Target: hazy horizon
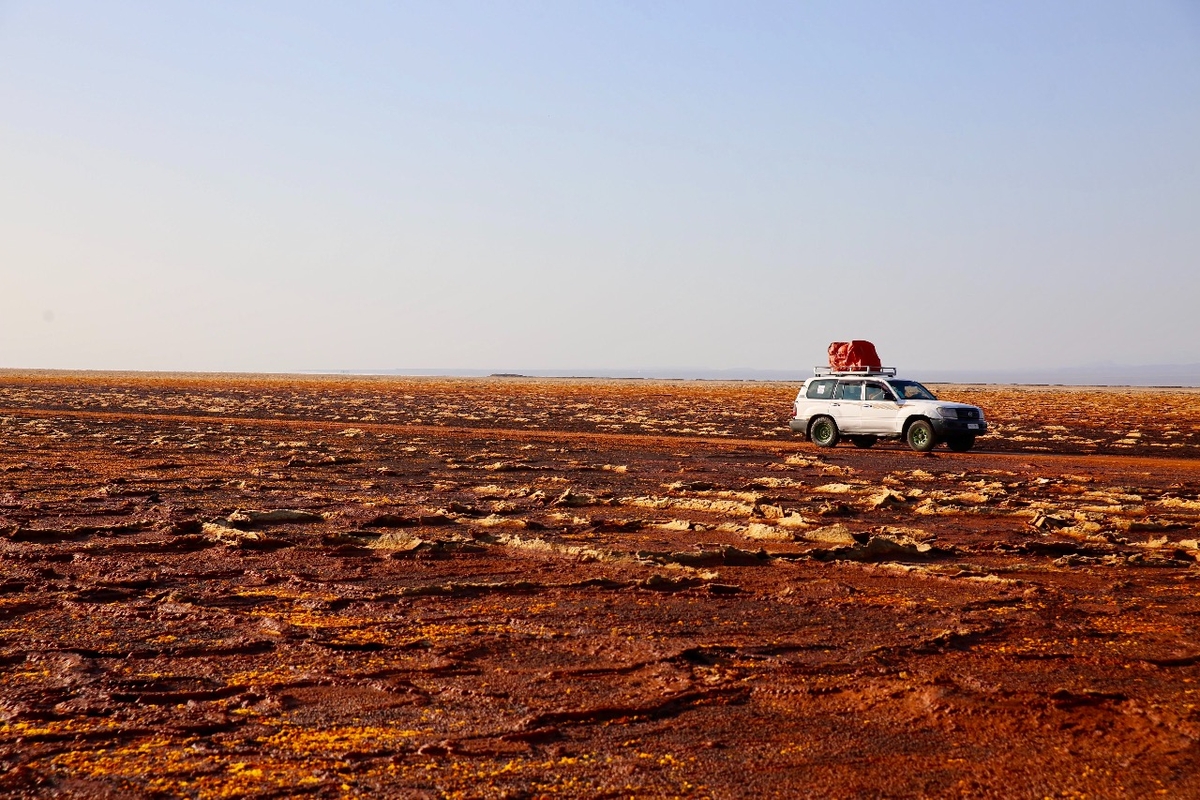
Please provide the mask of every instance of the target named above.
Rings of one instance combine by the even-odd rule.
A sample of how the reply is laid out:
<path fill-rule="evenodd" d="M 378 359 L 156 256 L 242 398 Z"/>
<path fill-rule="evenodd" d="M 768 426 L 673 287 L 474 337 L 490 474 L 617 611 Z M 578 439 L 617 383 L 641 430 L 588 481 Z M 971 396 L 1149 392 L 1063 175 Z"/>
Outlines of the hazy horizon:
<path fill-rule="evenodd" d="M 295 372 L 350 365 L 396 369 L 554 369 L 563 364 L 614 364 L 628 370 L 811 370 L 832 340 L 870 338 L 885 362 L 930 371 L 1056 370 L 1070 364 L 1200 364 L 1200 224 L 1200 5 L 1182 0 L 1137 3 L 537 3 L 102 3 L 13 1 L 0 4 L 0 368 Z"/>
<path fill-rule="evenodd" d="M 86 373 L 188 375 L 262 375 L 312 377 L 397 377 L 498 378 L 699 381 L 750 381 L 799 383 L 813 374 L 812 369 L 764 369 L 742 368 L 712 369 L 697 367 L 604 368 L 600 367 L 528 368 L 509 367 L 494 368 L 385 368 L 305 369 L 290 371 L 270 371 L 110 370 L 19 368 L 0 367 L 0 373 Z M 932 385 L 940 384 L 1023 385 L 1078 387 L 1171 387 L 1200 388 L 1200 363 L 1176 365 L 1095 365 L 1079 367 L 999 370 L 898 368 L 897 376 L 917 380 Z"/>
<path fill-rule="evenodd" d="M 1137 387 L 1160 386 L 1200 387 L 1200 363 L 1181 365 L 1097 365 L 1062 368 L 993 370 L 981 369 L 898 369 L 899 376 L 931 383 L 1030 384 L 1039 385 Z M 305 370 L 305 374 L 398 376 L 409 377 L 493 377 L 638 379 L 657 380 L 714 380 L 799 382 L 813 375 L 812 368 L 785 369 L 656 367 L 637 369 L 573 367 L 544 369 L 511 367 L 494 369 L 425 368 Z"/>

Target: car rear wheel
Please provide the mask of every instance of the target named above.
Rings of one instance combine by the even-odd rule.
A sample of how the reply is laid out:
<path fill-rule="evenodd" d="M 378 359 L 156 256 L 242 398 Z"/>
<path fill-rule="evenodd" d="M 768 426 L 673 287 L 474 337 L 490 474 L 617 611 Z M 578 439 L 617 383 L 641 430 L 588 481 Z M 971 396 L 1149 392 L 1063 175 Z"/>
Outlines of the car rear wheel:
<path fill-rule="evenodd" d="M 911 423 L 906 434 L 906 441 L 912 449 L 918 452 L 928 452 L 937 444 L 932 427 L 929 422 L 920 419 Z"/>
<path fill-rule="evenodd" d="M 947 440 L 947 447 L 954 452 L 966 452 L 972 449 L 975 442 L 975 437 L 968 435 L 950 437 Z"/>
<path fill-rule="evenodd" d="M 849 437 L 855 447 L 865 449 L 870 448 L 875 445 L 877 441 L 877 437 L 873 435 L 862 435 Z"/>
<path fill-rule="evenodd" d="M 811 441 L 821 447 L 832 447 L 836 445 L 839 439 L 839 432 L 833 419 L 827 416 L 820 416 L 815 419 L 810 426 L 809 437 Z"/>

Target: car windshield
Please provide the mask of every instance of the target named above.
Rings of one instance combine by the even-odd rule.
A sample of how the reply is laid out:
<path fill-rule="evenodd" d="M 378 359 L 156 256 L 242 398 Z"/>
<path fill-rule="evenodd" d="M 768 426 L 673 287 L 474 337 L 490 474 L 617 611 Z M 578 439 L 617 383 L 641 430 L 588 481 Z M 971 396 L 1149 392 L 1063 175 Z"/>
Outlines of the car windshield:
<path fill-rule="evenodd" d="M 936 400 L 936 398 L 931 392 L 918 382 L 905 380 L 894 379 L 888 381 L 900 398 L 908 399 Z"/>

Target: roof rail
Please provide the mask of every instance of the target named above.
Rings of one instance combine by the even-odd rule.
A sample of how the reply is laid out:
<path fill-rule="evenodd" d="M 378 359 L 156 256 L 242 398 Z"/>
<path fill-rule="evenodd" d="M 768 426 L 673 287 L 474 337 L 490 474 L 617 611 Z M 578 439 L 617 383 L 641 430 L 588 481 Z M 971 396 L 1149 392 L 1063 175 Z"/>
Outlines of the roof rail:
<path fill-rule="evenodd" d="M 818 377 L 839 376 L 882 376 L 891 377 L 897 375 L 897 368 L 893 367 L 863 367 L 859 369 L 847 370 L 835 370 L 826 366 L 814 366 L 814 375 Z"/>

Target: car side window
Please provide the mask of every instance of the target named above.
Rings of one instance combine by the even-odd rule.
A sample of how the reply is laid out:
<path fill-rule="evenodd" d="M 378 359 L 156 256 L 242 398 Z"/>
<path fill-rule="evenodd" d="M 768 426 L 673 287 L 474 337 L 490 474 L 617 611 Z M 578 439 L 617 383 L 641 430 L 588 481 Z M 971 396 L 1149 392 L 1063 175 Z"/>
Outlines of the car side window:
<path fill-rule="evenodd" d="M 833 394 L 833 388 L 836 383 L 836 380 L 818 380 L 810 383 L 807 392 L 806 396 L 811 399 L 830 399 Z"/>
<path fill-rule="evenodd" d="M 867 383 L 865 389 L 865 399 L 869 401 L 883 401 L 893 399 L 883 386 L 873 383 Z"/>
<path fill-rule="evenodd" d="M 858 401 L 862 400 L 862 394 L 863 384 L 859 381 L 843 381 L 838 384 L 834 394 L 834 399 L 840 399 Z"/>

